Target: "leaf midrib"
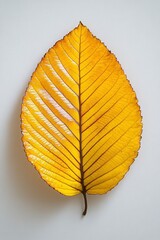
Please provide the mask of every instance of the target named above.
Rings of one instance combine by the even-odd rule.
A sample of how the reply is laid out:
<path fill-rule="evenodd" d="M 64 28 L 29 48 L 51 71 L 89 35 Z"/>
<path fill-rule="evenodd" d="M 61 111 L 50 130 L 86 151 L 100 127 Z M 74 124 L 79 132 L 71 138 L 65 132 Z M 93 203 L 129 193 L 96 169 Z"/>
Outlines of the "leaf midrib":
<path fill-rule="evenodd" d="M 79 101 L 79 148 L 80 164 L 81 181 L 82 188 L 82 192 L 84 199 L 85 207 L 83 213 L 83 215 L 86 215 L 87 210 L 87 206 L 86 189 L 84 183 L 84 179 L 83 162 L 82 145 L 82 118 L 81 101 L 81 67 L 80 69 L 81 61 L 81 43 L 82 29 L 81 22 L 80 24 L 80 28 L 79 45 L 79 59 L 78 63 L 79 79 L 79 99 L 78 97 Z"/>

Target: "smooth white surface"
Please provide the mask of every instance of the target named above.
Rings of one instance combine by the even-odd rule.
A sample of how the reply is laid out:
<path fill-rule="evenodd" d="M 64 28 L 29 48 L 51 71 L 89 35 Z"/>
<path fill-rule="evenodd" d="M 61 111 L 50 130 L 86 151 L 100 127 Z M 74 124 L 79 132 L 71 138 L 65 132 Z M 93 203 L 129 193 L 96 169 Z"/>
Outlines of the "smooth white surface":
<path fill-rule="evenodd" d="M 0 240 L 42 240 L 46 239 L 87 240 L 101 240 L 105 239 L 112 240 L 160 240 L 160 131 L 160 0 L 95 0 L 91 1 L 83 0 L 57 0 L 0 0 Z M 45 53 L 53 44 L 76 26 L 80 20 L 115 53 L 137 94 L 142 111 L 144 127 L 143 131 L 142 146 L 138 157 L 123 181 L 113 190 L 109 194 L 101 196 L 88 196 L 88 215 L 82 219 L 81 215 L 83 206 L 82 197 L 78 196 L 70 198 L 60 195 L 46 185 L 26 159 L 22 146 L 20 128 L 20 105 L 29 79 L 37 64 Z"/>

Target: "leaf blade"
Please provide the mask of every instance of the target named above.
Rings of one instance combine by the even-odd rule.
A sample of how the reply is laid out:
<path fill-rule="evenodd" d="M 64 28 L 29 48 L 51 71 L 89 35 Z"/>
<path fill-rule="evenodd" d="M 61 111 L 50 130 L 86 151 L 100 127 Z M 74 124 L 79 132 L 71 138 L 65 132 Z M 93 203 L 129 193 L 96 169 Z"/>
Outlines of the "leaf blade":
<path fill-rule="evenodd" d="M 58 41 L 46 54 L 41 61 L 33 74 L 24 98 L 22 106 L 22 126 L 23 140 L 27 156 L 29 160 L 37 169 L 45 181 L 52 187 L 64 195 L 72 196 L 81 193 L 84 195 L 86 205 L 86 193 L 91 194 L 102 194 L 107 192 L 117 185 L 119 181 L 123 178 L 136 157 L 140 146 L 140 141 L 142 129 L 141 115 L 140 110 L 135 93 L 114 54 L 109 51 L 106 46 L 89 31 L 81 22 L 78 27 L 65 36 L 62 40 Z"/>

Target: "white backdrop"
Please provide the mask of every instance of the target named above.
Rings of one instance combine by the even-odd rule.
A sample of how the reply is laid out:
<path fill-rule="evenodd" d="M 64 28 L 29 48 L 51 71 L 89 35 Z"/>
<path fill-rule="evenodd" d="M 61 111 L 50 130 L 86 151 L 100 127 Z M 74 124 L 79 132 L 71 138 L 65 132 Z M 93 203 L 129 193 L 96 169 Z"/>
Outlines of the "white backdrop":
<path fill-rule="evenodd" d="M 87 240 L 101 240 L 105 239 L 112 240 L 160 240 L 160 234 L 160 70 L 160 0 L 154 0 L 81 0 L 0 0 L 0 240 L 42 240 L 46 239 Z M 53 190 L 40 178 L 38 174 L 26 159 L 22 146 L 20 128 L 20 111 L 22 98 L 28 82 L 33 71 L 44 54 L 53 44 L 76 26 L 80 20 L 115 53 L 137 94 L 142 111 L 144 125 L 142 143 L 139 155 L 129 172 L 120 184 L 107 195 L 88 197 L 89 208 L 86 216 L 82 218 L 83 200 L 80 195 L 72 198 L 61 195 Z"/>

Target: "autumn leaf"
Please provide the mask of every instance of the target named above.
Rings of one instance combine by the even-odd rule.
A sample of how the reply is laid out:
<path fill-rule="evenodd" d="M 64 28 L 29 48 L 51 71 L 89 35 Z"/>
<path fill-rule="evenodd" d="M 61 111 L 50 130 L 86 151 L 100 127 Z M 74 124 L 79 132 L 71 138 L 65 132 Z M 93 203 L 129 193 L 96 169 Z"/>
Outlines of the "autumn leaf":
<path fill-rule="evenodd" d="M 46 53 L 33 74 L 23 100 L 21 117 L 22 123 L 23 142 L 28 159 L 36 168 L 44 180 L 53 188 L 64 195 L 71 196 L 82 193 L 85 201 L 85 208 L 83 214 L 85 216 L 87 209 L 87 201 L 86 194 L 103 194 L 114 188 L 124 176 L 137 155 L 140 146 L 140 142 L 142 127 L 140 110 L 135 93 L 132 88 L 114 54 L 110 52 L 104 44 L 98 39 L 81 23 L 76 28 L 59 41 Z"/>

